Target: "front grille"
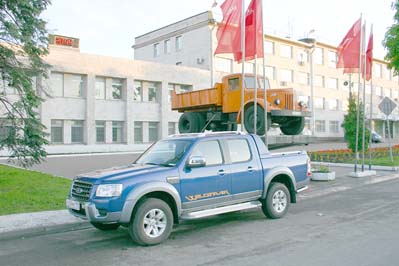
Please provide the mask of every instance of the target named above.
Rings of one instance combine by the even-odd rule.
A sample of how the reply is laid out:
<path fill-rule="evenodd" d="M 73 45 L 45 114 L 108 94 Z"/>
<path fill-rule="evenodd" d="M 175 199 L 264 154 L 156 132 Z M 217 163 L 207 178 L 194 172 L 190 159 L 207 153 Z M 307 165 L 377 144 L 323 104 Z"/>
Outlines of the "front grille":
<path fill-rule="evenodd" d="M 93 185 L 90 183 L 77 180 L 76 179 L 73 183 L 72 189 L 71 193 L 73 198 L 77 199 L 79 201 L 86 201 L 89 199 L 91 191 Z"/>
<path fill-rule="evenodd" d="M 293 95 L 289 93 L 286 93 L 285 96 L 285 109 L 289 110 L 293 110 Z"/>

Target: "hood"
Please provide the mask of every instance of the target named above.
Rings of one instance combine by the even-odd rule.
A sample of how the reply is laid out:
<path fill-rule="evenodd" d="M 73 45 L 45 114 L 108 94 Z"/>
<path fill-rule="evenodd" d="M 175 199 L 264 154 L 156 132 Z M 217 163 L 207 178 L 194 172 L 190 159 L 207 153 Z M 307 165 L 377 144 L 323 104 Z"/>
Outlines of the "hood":
<path fill-rule="evenodd" d="M 163 171 L 170 167 L 166 167 L 155 165 L 128 164 L 130 165 L 125 165 L 108 168 L 106 169 L 98 170 L 84 174 L 79 175 L 77 178 L 80 179 L 85 179 L 90 182 L 105 181 L 110 181 L 110 182 L 118 180 L 129 177 L 130 178 L 136 176 L 141 176 L 156 172 Z"/>

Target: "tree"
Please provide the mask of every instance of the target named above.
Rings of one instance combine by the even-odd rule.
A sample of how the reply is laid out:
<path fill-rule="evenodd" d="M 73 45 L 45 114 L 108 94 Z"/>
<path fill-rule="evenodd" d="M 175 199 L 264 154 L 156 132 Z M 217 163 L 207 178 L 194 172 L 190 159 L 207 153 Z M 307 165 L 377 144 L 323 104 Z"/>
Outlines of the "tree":
<path fill-rule="evenodd" d="M 393 69 L 395 74 L 398 75 L 399 73 L 399 2 L 395 0 L 395 3 L 392 3 L 392 9 L 396 10 L 394 17 L 394 23 L 388 30 L 385 35 L 383 42 L 384 47 L 386 48 L 387 52 L 385 59 L 389 62 L 388 67 Z"/>
<path fill-rule="evenodd" d="M 345 133 L 345 139 L 347 143 L 349 149 L 351 149 L 354 153 L 356 150 L 356 135 L 357 113 L 357 106 L 355 101 L 355 97 L 351 96 L 349 99 L 348 114 L 344 116 L 344 121 L 342 125 L 344 129 Z M 360 151 L 363 149 L 362 144 L 362 137 L 363 125 L 362 121 L 364 113 L 363 112 L 363 106 L 361 102 L 360 107 L 359 119 L 358 150 Z M 365 149 L 368 150 L 368 144 L 370 136 L 370 131 L 366 128 L 365 137 Z"/>
<path fill-rule="evenodd" d="M 0 116 L 0 150 L 6 149 L 10 151 L 10 158 L 18 159 L 18 163 L 24 166 L 29 166 L 35 163 L 39 163 L 46 155 L 44 145 L 48 144 L 46 138 L 45 127 L 41 122 L 37 111 L 42 101 L 33 80 L 46 76 L 47 65 L 41 58 L 48 53 L 47 46 L 48 40 L 45 20 L 40 19 L 40 14 L 50 5 L 50 0 L 0 0 Z"/>

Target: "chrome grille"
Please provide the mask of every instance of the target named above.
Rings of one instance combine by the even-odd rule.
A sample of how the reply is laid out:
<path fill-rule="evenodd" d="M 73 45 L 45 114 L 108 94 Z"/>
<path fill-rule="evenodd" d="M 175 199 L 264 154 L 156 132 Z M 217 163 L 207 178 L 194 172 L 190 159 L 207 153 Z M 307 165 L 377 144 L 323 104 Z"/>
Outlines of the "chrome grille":
<path fill-rule="evenodd" d="M 86 201 L 89 199 L 91 191 L 93 185 L 90 183 L 77 180 L 76 180 L 73 182 L 71 194 L 73 198 L 77 199 L 79 201 Z"/>

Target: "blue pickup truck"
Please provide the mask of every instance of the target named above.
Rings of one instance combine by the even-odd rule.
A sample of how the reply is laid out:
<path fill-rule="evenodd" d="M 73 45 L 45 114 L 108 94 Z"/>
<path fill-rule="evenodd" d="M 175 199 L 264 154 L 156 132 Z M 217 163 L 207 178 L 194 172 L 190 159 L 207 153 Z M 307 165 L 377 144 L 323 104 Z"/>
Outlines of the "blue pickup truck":
<path fill-rule="evenodd" d="M 296 203 L 296 193 L 308 184 L 311 173 L 310 160 L 305 152 L 270 153 L 257 135 L 233 132 L 205 133 L 176 135 L 157 142 L 141 155 L 134 163 L 81 175 L 74 179 L 66 204 L 71 214 L 90 221 L 93 226 L 101 230 L 114 230 L 121 226 L 127 227 L 131 238 L 140 245 L 152 245 L 160 243 L 168 238 L 172 230 L 173 225 L 179 223 L 180 220 L 200 218 L 218 214 L 260 207 L 267 217 L 274 219 L 284 217 L 291 203 Z"/>

